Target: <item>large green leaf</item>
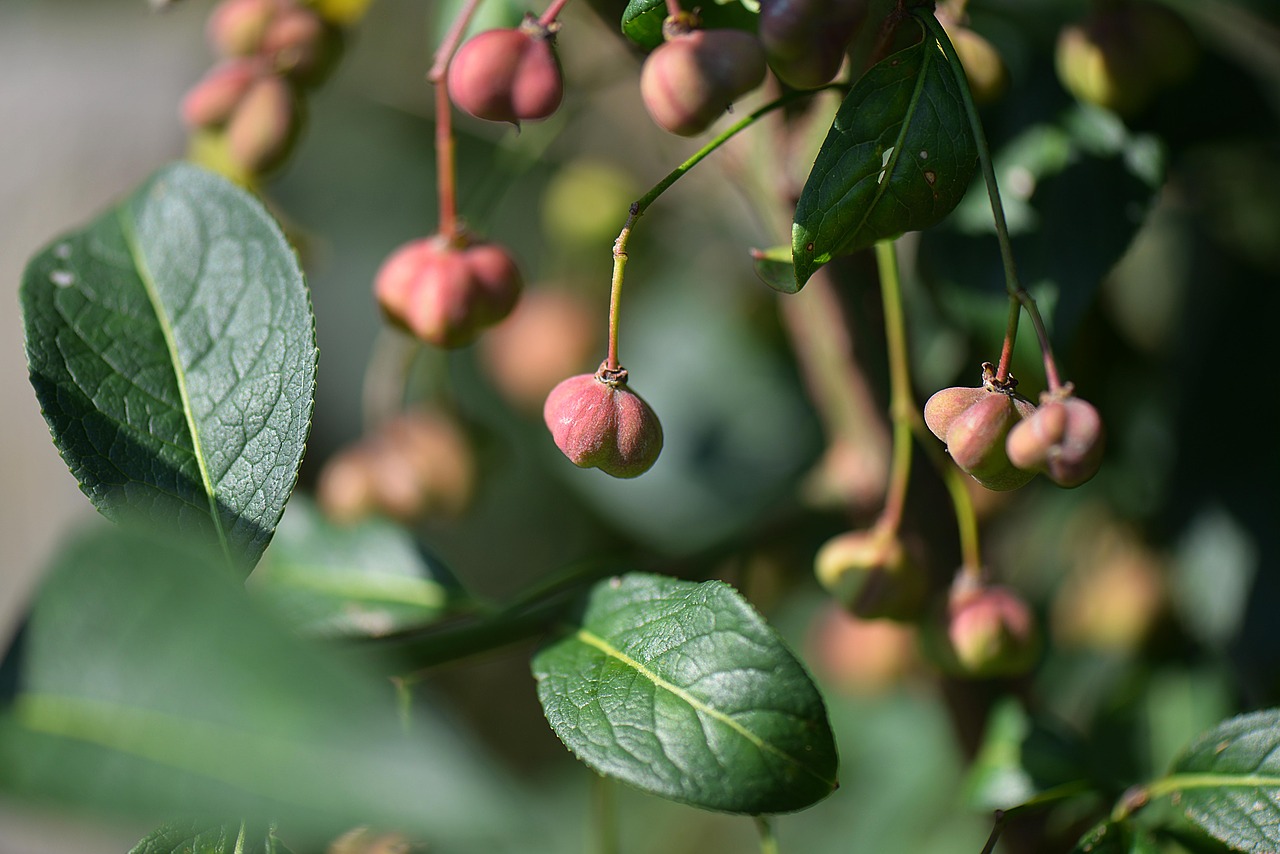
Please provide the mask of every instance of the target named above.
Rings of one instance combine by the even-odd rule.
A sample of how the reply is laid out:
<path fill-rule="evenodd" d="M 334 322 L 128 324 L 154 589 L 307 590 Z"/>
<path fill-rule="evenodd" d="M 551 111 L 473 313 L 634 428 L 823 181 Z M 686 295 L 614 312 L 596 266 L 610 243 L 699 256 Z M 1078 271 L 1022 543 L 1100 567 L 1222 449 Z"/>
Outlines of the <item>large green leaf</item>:
<path fill-rule="evenodd" d="M 445 611 L 453 585 L 442 566 L 423 557 L 412 536 L 403 527 L 387 520 L 372 519 L 349 525 L 331 524 L 306 496 L 295 495 L 280 522 L 276 535 L 249 581 L 249 588 L 279 608 L 294 628 L 310 636 L 378 636 L 431 622 Z"/>
<path fill-rule="evenodd" d="M 824 704 L 805 669 L 761 617 L 732 588 L 721 582 L 694 583 L 657 575 L 631 574 L 595 585 L 576 628 L 538 653 L 532 662 L 539 696 L 553 730 L 582 761 L 597 771 L 658 795 L 708 809 L 756 814 L 799 810 L 827 796 L 836 786 L 837 755 Z"/>
<path fill-rule="evenodd" d="M 259 833 L 251 832 L 244 824 L 228 825 L 195 820 L 169 822 L 149 833 L 128 854 L 289 854 L 288 849 L 279 842 L 272 829 Z"/>
<path fill-rule="evenodd" d="M 837 257 L 909 231 L 923 229 L 941 220 L 959 203 L 974 176 L 977 154 L 958 84 L 934 38 L 926 35 L 920 42 L 887 57 L 867 71 L 846 96 L 823 143 L 797 203 L 792 240 L 796 287 L 801 287 L 818 267 Z"/>
<path fill-rule="evenodd" d="M 247 193 L 209 172 L 181 163 L 161 170 L 125 201 L 84 228 L 58 238 L 29 262 L 21 290 L 31 380 L 57 447 L 90 500 L 109 518 L 137 512 L 217 545 L 230 561 L 247 572 L 265 549 L 294 484 L 310 425 L 317 356 L 309 297 L 294 252 L 262 205 Z"/>
<path fill-rule="evenodd" d="M 1176 761 L 1172 775 L 1152 785 L 1165 793 L 1172 793 L 1175 801 L 1191 820 L 1209 834 L 1236 849 L 1249 852 L 1272 852 L 1280 849 L 1280 708 L 1230 718 L 1198 737 Z"/>
<path fill-rule="evenodd" d="M 301 848 L 360 824 L 395 828 L 436 841 L 469 841 L 477 849 L 517 819 L 516 805 L 463 733 L 423 706 L 402 721 L 392 686 L 335 659 L 334 650 L 306 644 L 256 606 L 242 586 L 206 555 L 125 525 L 79 537 L 62 552 L 40 592 L 22 639 L 3 664 L 17 693 L 8 711 L 0 712 L 0 795 L 157 820 L 178 816 L 201 816 L 263 824 L 278 819 L 282 834 Z"/>

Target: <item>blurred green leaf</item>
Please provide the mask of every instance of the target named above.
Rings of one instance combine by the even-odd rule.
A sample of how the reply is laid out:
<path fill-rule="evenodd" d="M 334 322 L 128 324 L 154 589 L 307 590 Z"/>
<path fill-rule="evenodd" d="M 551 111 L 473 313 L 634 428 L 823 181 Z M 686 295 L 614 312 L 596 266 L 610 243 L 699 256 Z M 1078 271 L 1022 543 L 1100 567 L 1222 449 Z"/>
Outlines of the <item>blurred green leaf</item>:
<path fill-rule="evenodd" d="M 125 201 L 83 229 L 64 235 L 41 251 L 25 270 L 21 294 L 31 379 L 56 445 L 86 494 L 102 513 L 116 519 L 126 508 L 218 544 L 228 560 L 248 572 L 267 545 L 293 487 L 310 426 L 317 359 L 312 311 L 297 259 L 276 223 L 255 198 L 219 177 L 185 163 L 163 168 Z"/>
<path fill-rule="evenodd" d="M 799 291 L 790 247 L 780 246 L 763 250 L 753 249 L 751 253 L 753 268 L 760 279 L 770 287 L 782 293 L 793 294 Z"/>
<path fill-rule="evenodd" d="M 320 636 L 376 636 L 431 622 L 444 611 L 450 596 L 448 580 L 442 568 L 425 561 L 410 533 L 388 520 L 372 519 L 352 525 L 331 524 L 305 496 L 295 496 L 282 518 L 273 541 L 250 580 L 250 589 L 281 609 L 288 621 L 304 634 Z"/>
<path fill-rule="evenodd" d="M 1083 744 L 1060 728 L 1055 728 L 1031 717 L 1015 697 L 1005 697 L 999 701 L 990 714 L 983 742 L 970 770 L 965 788 L 966 801 L 973 807 L 986 810 L 1007 809 L 1025 802 L 1050 789 L 1083 780 L 1087 776 L 1082 764 Z M 1085 793 L 1088 789 L 1081 783 L 1080 792 Z"/>
<path fill-rule="evenodd" d="M 217 816 L 263 823 L 278 819 L 290 840 L 324 840 L 357 824 L 394 827 L 430 838 L 466 838 L 476 844 L 510 826 L 517 809 L 462 734 L 420 708 L 407 724 L 400 719 L 392 687 L 335 661 L 333 651 L 302 642 L 253 605 L 242 588 L 205 554 L 122 526 L 83 535 L 65 547 L 40 593 L 24 635 L 5 665 L 18 673 L 15 703 L 0 719 L 0 792 L 10 796 L 153 819 L 182 815 Z"/>
<path fill-rule="evenodd" d="M 170 822 L 149 833 L 128 854 L 290 854 L 289 850 L 277 839 L 272 828 L 260 836 L 249 831 L 245 825 L 228 825 L 190 820 L 177 822 Z"/>
<path fill-rule="evenodd" d="M 802 191 L 795 214 L 792 247 L 797 289 L 809 279 L 815 269 L 839 255 L 847 254 L 911 230 L 921 230 L 943 219 L 959 202 L 971 183 L 978 155 L 955 78 L 935 40 L 927 36 L 918 43 L 881 60 L 859 79 L 842 103 Z"/>
<path fill-rule="evenodd" d="M 1107 821 L 1101 823 L 1089 830 L 1072 850 L 1071 854 L 1159 854 L 1160 848 L 1152 837 L 1142 830 L 1137 830 L 1125 823 Z"/>
<path fill-rule="evenodd" d="M 1170 794 L 1189 818 L 1209 834 L 1236 849 L 1249 852 L 1273 852 L 1280 846 L 1280 709 L 1272 709 L 1231 718 L 1202 734 L 1175 763 L 1172 775 L 1151 785 L 1163 794 Z"/>
<path fill-rule="evenodd" d="M 837 754 L 823 701 L 804 668 L 776 634 L 737 592 L 722 582 L 695 583 L 657 575 L 631 574 L 595 585 L 576 628 L 535 655 L 533 666 L 540 699 L 555 734 L 590 768 L 658 795 L 707 809 L 756 814 L 799 810 L 827 796 L 836 787 Z"/>

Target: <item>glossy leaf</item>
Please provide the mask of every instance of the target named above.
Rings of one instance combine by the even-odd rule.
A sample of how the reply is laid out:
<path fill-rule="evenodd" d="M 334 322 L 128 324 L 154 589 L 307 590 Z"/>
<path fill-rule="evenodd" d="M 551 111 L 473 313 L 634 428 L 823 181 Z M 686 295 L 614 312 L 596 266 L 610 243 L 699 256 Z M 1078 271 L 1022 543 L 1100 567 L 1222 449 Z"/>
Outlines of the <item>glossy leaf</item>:
<path fill-rule="evenodd" d="M 158 172 L 125 201 L 84 228 L 55 240 L 28 264 L 21 291 L 31 380 L 59 451 L 91 501 L 108 517 L 117 518 L 127 510 L 216 544 L 230 562 L 247 572 L 265 549 L 294 484 L 310 425 L 317 356 L 309 297 L 294 252 L 261 204 L 241 189 L 194 166 L 178 164 Z"/>
<path fill-rule="evenodd" d="M 806 670 L 771 629 L 734 589 L 721 582 L 694 583 L 656 575 L 632 574 L 596 584 L 574 629 L 536 654 L 533 663 L 539 697 L 553 730 L 582 761 L 595 770 L 661 796 L 707 809 L 754 814 L 799 810 L 827 796 L 836 786 L 837 755 L 824 704 Z"/>
<path fill-rule="evenodd" d="M 404 528 L 386 520 L 372 519 L 352 525 L 332 525 L 305 496 L 295 496 L 284 515 L 271 545 L 249 581 L 250 590 L 261 595 L 283 612 L 291 625 L 304 634 L 319 636 L 377 636 L 434 621 L 446 607 L 450 594 L 443 568 L 428 562 L 419 551 L 414 539 Z"/>
<path fill-rule="evenodd" d="M 645 50 L 651 50 L 663 42 L 662 25 L 668 14 L 666 0 L 629 0 L 621 19 L 621 31 L 632 41 Z M 743 29 L 754 29 L 755 15 L 749 12 L 739 0 L 719 0 L 698 7 L 702 26 L 706 28 L 727 27 Z"/>
<path fill-rule="evenodd" d="M 1176 762 L 1171 776 L 1152 785 L 1163 792 L 1172 794 L 1175 802 L 1195 824 L 1217 839 L 1238 850 L 1250 852 L 1271 852 L 1280 848 L 1280 708 L 1230 718 L 1197 738 Z"/>
<path fill-rule="evenodd" d="M 977 153 L 956 81 L 935 39 L 927 38 L 880 61 L 859 79 L 842 103 L 802 191 L 795 214 L 792 247 L 797 289 L 807 281 L 815 269 L 839 255 L 847 254 L 908 231 L 924 229 L 945 217 L 961 200 L 975 172 Z"/>
<path fill-rule="evenodd" d="M 260 833 L 251 832 L 244 824 L 230 825 L 193 820 L 169 822 L 149 833 L 128 854 L 290 854 L 289 850 L 281 843 L 272 830 Z"/>
<path fill-rule="evenodd" d="M 754 248 L 751 252 L 754 271 L 761 280 L 772 288 L 782 293 L 795 294 L 799 289 L 792 260 L 790 247 L 780 246 L 762 250 Z"/>
<path fill-rule="evenodd" d="M 264 824 L 278 819 L 295 845 L 325 840 L 360 823 L 396 828 L 431 839 L 469 840 L 473 845 L 515 819 L 519 812 L 462 732 L 420 707 L 402 721 L 391 685 L 359 672 L 328 649 L 306 644 L 252 602 L 241 585 L 200 552 L 121 525 L 76 538 L 59 556 L 38 596 L 24 636 L 4 662 L 18 689 L 12 705 L 0 715 L 0 795 L 153 820 L 175 816 L 215 816 Z"/>

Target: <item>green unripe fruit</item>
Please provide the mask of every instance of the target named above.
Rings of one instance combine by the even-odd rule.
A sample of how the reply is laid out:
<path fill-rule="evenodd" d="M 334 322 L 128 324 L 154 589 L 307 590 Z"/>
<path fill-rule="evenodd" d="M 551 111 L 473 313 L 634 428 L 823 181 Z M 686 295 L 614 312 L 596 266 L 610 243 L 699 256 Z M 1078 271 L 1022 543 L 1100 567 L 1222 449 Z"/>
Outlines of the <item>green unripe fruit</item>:
<path fill-rule="evenodd" d="M 927 581 L 922 570 L 908 556 L 894 530 L 877 526 L 868 530 L 850 531 L 836 536 L 823 545 L 815 557 L 815 573 L 819 581 L 848 611 L 864 619 L 884 618 L 910 621 L 919 615 L 927 590 Z"/>
<path fill-rule="evenodd" d="M 575 465 L 585 468 L 597 468 L 613 477 L 628 478 L 639 476 L 652 467 L 662 450 L 663 434 L 659 420 L 650 406 L 627 387 L 627 372 L 623 369 L 610 370 L 603 364 L 595 374 L 582 374 L 565 379 L 550 392 L 544 406 L 544 420 L 557 446 Z"/>

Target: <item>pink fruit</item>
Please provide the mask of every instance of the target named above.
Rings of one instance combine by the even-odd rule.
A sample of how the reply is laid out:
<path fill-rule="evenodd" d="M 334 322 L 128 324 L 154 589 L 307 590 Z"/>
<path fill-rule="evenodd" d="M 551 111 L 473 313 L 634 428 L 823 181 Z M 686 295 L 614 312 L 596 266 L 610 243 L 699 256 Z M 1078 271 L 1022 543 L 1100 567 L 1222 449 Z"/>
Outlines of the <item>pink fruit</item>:
<path fill-rule="evenodd" d="M 641 95 L 647 110 L 655 123 L 674 134 L 688 136 L 702 132 L 724 112 L 734 100 L 760 85 L 764 78 L 766 67 L 764 52 L 759 42 L 753 35 L 739 30 L 714 29 L 710 30 L 694 30 L 672 36 L 649 55 L 644 64 L 641 76 Z"/>
<path fill-rule="evenodd" d="M 216 52 L 224 56 L 247 56 L 257 53 L 269 25 L 281 7 L 279 0 L 222 0 L 209 15 L 206 31 L 209 43 Z"/>
<path fill-rule="evenodd" d="M 540 410 L 548 394 L 563 377 L 588 367 L 598 352 L 600 334 L 603 324 L 591 303 L 568 289 L 543 287 L 528 291 L 509 319 L 483 338 L 481 355 L 493 383 L 508 401 L 520 408 L 535 412 Z"/>
<path fill-rule="evenodd" d="M 563 380 L 549 393 L 544 406 L 544 420 L 557 446 L 576 466 L 587 468 L 594 467 L 614 477 L 624 478 L 636 477 L 649 469 L 659 456 L 663 442 L 662 428 L 656 414 L 645 401 L 627 387 L 627 373 L 624 369 L 610 370 L 602 365 L 595 374 L 582 374 Z"/>
<path fill-rule="evenodd" d="M 227 125 L 227 141 L 229 153 L 236 164 L 247 173 L 263 173 L 279 165 L 287 155 L 295 138 L 298 127 L 297 102 L 293 90 L 284 79 L 276 75 L 266 75 L 254 81 L 236 107 Z"/>
<path fill-rule="evenodd" d="M 956 661 L 964 674 L 977 677 L 1011 676 L 1026 673 L 1034 664 L 1039 651 L 1039 637 L 1034 616 L 1026 602 L 1015 592 L 1008 588 L 961 581 L 953 589 L 949 606 L 947 636 Z"/>
<path fill-rule="evenodd" d="M 802 89 L 818 87 L 830 82 L 841 68 L 845 55 L 845 50 L 867 13 L 867 0 L 761 0 L 758 27 L 760 39 L 769 65 L 780 80 L 792 87 Z"/>
<path fill-rule="evenodd" d="M 1069 395 L 1057 397 L 1046 396 L 1037 411 L 1010 429 L 1006 445 L 1009 460 L 1018 468 L 1044 473 L 1058 485 L 1070 488 L 1088 481 L 1100 468 L 1105 442 L 1103 426 L 1097 410 L 1089 403 Z"/>
<path fill-rule="evenodd" d="M 251 59 L 233 58 L 224 61 L 213 68 L 185 94 L 181 104 L 181 112 L 184 122 L 191 128 L 215 127 L 226 123 L 230 118 L 250 88 L 265 71 L 260 63 Z"/>
<path fill-rule="evenodd" d="M 426 342 L 442 347 L 454 348 L 469 344 L 486 328 L 505 318 L 515 306 L 523 284 L 518 268 L 507 251 L 495 243 L 451 241 L 440 234 L 408 243 L 396 250 L 383 264 L 375 278 L 375 293 L 386 318 Z"/>
<path fill-rule="evenodd" d="M 563 84 L 559 63 L 554 51 L 552 34 L 529 16 L 520 28 L 491 30 L 478 34 L 461 47 L 449 65 L 447 83 L 450 98 L 458 107 L 479 118 L 517 124 L 521 121 L 543 119 L 555 112 L 562 100 Z"/>
<path fill-rule="evenodd" d="M 1030 481 L 1035 473 L 1019 469 L 1010 462 L 1005 449 L 1005 440 L 1012 426 L 1035 411 L 1034 405 L 1014 392 L 1012 379 L 1002 384 L 995 380 L 995 367 L 986 362 L 983 366 L 984 385 L 974 388 L 954 387 L 938 391 L 927 401 L 924 410 L 926 424 L 932 432 L 946 443 L 948 452 L 959 467 L 988 489 L 999 491 L 1015 489 Z"/>

